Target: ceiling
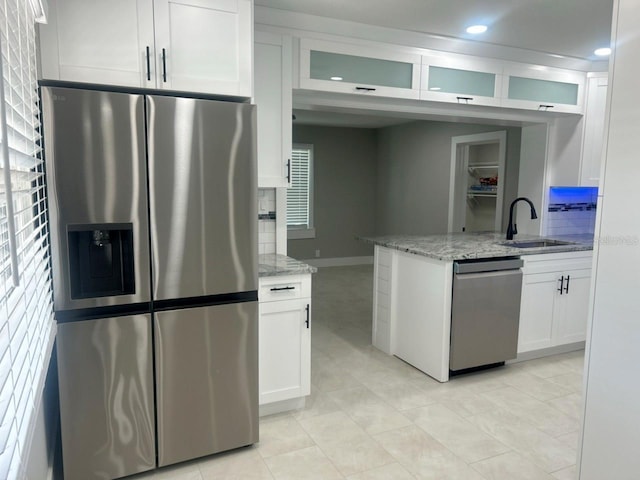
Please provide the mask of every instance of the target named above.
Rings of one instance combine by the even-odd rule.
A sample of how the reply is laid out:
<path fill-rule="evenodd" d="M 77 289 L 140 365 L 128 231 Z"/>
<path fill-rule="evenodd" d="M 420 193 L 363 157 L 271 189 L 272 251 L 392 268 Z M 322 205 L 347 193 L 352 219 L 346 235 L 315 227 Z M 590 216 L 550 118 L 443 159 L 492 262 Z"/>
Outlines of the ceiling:
<path fill-rule="evenodd" d="M 457 38 L 470 39 L 471 35 L 465 33 L 465 27 L 474 24 L 485 24 L 490 27 L 486 33 L 472 37 L 477 41 L 584 59 L 596 60 L 593 51 L 610 43 L 612 0 L 392 0 L 255 0 L 256 5 L 373 25 Z"/>
<path fill-rule="evenodd" d="M 362 0 L 253 0 L 256 5 L 294 12 L 440 36 L 470 40 L 593 61 L 602 59 L 593 55 L 594 49 L 609 45 L 613 0 Z M 364 128 L 379 128 L 411 121 L 417 118 L 388 112 L 350 112 L 345 109 L 330 111 L 315 109 L 295 109 L 295 124 L 304 125 L 345 126 Z M 475 37 L 465 33 L 466 26 L 480 23 L 487 24 L 490 29 L 485 33 Z"/>

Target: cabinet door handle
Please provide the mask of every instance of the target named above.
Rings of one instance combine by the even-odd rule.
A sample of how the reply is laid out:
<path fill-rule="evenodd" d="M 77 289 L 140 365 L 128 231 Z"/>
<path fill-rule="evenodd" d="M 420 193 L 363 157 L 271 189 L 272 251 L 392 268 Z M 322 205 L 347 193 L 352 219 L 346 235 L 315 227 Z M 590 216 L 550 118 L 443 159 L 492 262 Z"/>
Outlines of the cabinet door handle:
<path fill-rule="evenodd" d="M 366 87 L 362 87 L 358 86 L 354 88 L 358 91 L 369 92 L 376 91 L 376 88 Z"/>
<path fill-rule="evenodd" d="M 547 111 L 550 109 L 554 108 L 554 105 L 550 105 L 540 104 L 538 108 L 539 111 Z"/>
<path fill-rule="evenodd" d="M 166 51 L 164 47 L 162 50 L 162 56 L 163 76 L 163 82 L 166 83 L 167 81 L 166 59 Z"/>
<path fill-rule="evenodd" d="M 296 288 L 293 286 L 288 286 L 284 287 L 274 287 L 269 290 L 273 291 L 280 291 L 293 290 Z"/>
<path fill-rule="evenodd" d="M 569 293 L 569 289 L 570 275 L 567 275 L 566 281 L 565 292 L 567 294 Z"/>
<path fill-rule="evenodd" d="M 150 81 L 151 80 L 150 61 L 150 47 L 148 46 L 146 46 L 146 60 L 147 76 L 147 80 Z"/>
<path fill-rule="evenodd" d="M 287 173 L 286 177 L 287 183 L 291 184 L 291 159 L 288 159 L 287 162 Z"/>
<path fill-rule="evenodd" d="M 473 97 L 469 97 L 457 96 L 458 103 L 468 104 L 471 100 L 472 102 L 474 98 Z"/>
<path fill-rule="evenodd" d="M 309 329 L 310 327 L 310 306 L 311 305 L 307 304 L 305 309 L 306 311 L 306 319 L 305 324 L 306 322 L 306 328 Z"/>
<path fill-rule="evenodd" d="M 560 287 L 556 290 L 560 292 L 560 296 L 561 295 L 563 294 L 564 282 L 564 276 L 562 276 L 560 280 Z"/>

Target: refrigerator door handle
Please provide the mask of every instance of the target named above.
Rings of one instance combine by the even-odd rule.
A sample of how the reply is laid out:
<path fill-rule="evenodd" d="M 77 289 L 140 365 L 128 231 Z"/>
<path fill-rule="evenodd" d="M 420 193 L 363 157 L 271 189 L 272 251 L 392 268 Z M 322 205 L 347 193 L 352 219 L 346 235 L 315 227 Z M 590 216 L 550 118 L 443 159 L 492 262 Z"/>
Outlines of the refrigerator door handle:
<path fill-rule="evenodd" d="M 311 305 L 307 304 L 305 309 L 306 311 L 306 318 L 305 322 L 306 324 L 306 328 L 309 329 L 310 327 L 310 306 Z"/>
<path fill-rule="evenodd" d="M 162 50 L 162 57 L 163 77 L 163 82 L 165 83 L 167 82 L 167 78 L 166 59 L 166 51 L 164 47 Z"/>
<path fill-rule="evenodd" d="M 147 81 L 151 81 L 151 76 L 150 57 L 150 47 L 148 46 L 146 46 L 146 61 L 147 77 Z"/>

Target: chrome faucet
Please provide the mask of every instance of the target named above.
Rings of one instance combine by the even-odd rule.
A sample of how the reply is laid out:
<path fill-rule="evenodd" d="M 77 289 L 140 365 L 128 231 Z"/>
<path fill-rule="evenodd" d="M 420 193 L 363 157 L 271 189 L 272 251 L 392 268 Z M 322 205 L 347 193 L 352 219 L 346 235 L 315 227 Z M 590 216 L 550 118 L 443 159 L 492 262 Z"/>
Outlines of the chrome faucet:
<path fill-rule="evenodd" d="M 512 240 L 515 234 L 517 234 L 517 224 L 513 224 L 513 210 L 516 203 L 522 200 L 528 203 L 530 207 L 531 211 L 531 219 L 537 219 L 537 214 L 535 208 L 532 202 L 528 198 L 524 197 L 519 197 L 512 201 L 510 206 L 509 217 L 509 221 L 506 236 L 506 240 Z"/>

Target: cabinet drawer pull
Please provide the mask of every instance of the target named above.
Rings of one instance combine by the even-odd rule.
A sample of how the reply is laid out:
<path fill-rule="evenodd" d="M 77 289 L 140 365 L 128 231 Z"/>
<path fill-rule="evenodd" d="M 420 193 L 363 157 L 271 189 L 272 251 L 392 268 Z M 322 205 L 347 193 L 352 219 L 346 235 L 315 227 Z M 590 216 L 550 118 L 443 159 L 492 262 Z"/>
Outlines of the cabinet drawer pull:
<path fill-rule="evenodd" d="M 556 290 L 560 292 L 560 296 L 561 295 L 563 294 L 564 284 L 564 276 L 562 276 L 561 279 L 559 279 L 561 283 L 560 282 L 560 287 Z"/>
<path fill-rule="evenodd" d="M 538 108 L 539 111 L 547 111 L 550 109 L 554 108 L 554 105 L 550 105 L 540 104 Z"/>
<path fill-rule="evenodd" d="M 309 329 L 310 327 L 310 306 L 311 305 L 307 304 L 305 309 L 306 311 L 306 319 L 305 324 L 306 322 L 306 328 Z"/>
<path fill-rule="evenodd" d="M 458 103 L 467 104 L 474 99 L 473 97 L 469 97 L 457 96 Z"/>
<path fill-rule="evenodd" d="M 150 61 L 150 47 L 148 46 L 146 46 L 146 60 L 147 76 L 147 80 L 150 81 L 151 80 Z"/>
<path fill-rule="evenodd" d="M 357 89 L 355 90 L 366 92 L 371 92 L 376 90 L 376 88 L 366 87 L 362 87 L 358 86 L 354 88 Z"/>
<path fill-rule="evenodd" d="M 166 51 L 163 47 L 162 51 L 162 55 L 163 75 L 163 82 L 167 83 L 167 79 L 166 60 Z"/>
<path fill-rule="evenodd" d="M 566 281 L 565 292 L 567 294 L 569 293 L 569 289 L 570 275 L 567 275 Z"/>
<path fill-rule="evenodd" d="M 280 291 L 293 290 L 296 288 L 293 286 L 288 286 L 284 287 L 274 287 L 269 290 L 273 291 Z"/>

